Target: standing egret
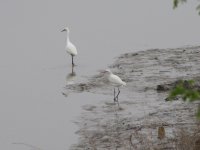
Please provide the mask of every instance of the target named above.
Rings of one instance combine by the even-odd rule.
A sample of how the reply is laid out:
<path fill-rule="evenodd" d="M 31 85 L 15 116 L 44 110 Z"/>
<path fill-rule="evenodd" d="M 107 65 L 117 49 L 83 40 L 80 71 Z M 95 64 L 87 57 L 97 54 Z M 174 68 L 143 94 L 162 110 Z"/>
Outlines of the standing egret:
<path fill-rule="evenodd" d="M 109 69 L 107 69 L 101 72 L 104 73 L 104 74 L 108 80 L 114 87 L 114 102 L 118 102 L 118 97 L 120 93 L 119 87 L 124 86 L 127 84 L 119 78 L 121 77 L 119 77 L 111 72 Z M 118 92 L 116 96 L 115 87 L 119 88 L 118 89 Z M 119 103 L 118 104 L 119 106 Z"/>
<path fill-rule="evenodd" d="M 73 46 L 75 45 L 71 43 L 69 39 L 69 28 L 67 27 L 65 28 L 60 32 L 66 31 L 67 32 L 66 47 L 65 47 L 67 52 L 71 55 L 72 59 L 72 66 L 74 66 L 74 64 L 73 57 L 77 55 L 77 50 L 75 46 Z"/>

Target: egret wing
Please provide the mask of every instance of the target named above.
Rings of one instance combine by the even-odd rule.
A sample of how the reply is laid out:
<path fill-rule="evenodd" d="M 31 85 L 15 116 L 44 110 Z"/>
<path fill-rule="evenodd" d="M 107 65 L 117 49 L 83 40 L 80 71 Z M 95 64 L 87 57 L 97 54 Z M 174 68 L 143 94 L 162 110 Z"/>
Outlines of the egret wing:
<path fill-rule="evenodd" d="M 67 52 L 70 54 L 75 56 L 76 54 L 77 56 L 77 50 L 75 46 L 70 42 L 67 46 Z"/>
<path fill-rule="evenodd" d="M 124 83 L 117 75 L 111 74 L 109 78 L 109 81 L 114 84 L 121 85 L 125 84 Z"/>

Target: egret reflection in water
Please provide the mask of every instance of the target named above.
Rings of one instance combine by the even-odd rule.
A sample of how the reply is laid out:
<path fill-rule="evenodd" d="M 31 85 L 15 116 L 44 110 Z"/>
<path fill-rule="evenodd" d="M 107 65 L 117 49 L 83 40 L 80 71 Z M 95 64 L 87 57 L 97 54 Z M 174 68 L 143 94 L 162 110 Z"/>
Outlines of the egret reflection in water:
<path fill-rule="evenodd" d="M 71 72 L 67 74 L 66 79 L 66 83 L 67 85 L 72 84 L 74 84 L 75 79 L 76 75 L 76 72 L 74 70 L 74 65 L 72 65 Z"/>
<path fill-rule="evenodd" d="M 65 86 L 74 84 L 75 83 L 76 75 L 75 71 L 74 70 L 74 65 L 72 65 L 71 72 L 67 74 L 65 79 L 66 81 Z M 68 97 L 69 93 L 70 92 L 65 90 L 61 93 L 66 97 Z"/>

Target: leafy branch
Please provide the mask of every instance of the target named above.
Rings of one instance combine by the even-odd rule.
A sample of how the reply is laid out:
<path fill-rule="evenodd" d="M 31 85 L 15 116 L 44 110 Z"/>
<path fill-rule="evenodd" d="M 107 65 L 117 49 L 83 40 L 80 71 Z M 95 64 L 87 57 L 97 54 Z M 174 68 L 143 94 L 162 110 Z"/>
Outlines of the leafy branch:
<path fill-rule="evenodd" d="M 183 81 L 181 80 L 170 92 L 168 99 L 170 100 L 174 100 L 178 97 L 182 99 L 183 101 L 187 101 L 191 102 L 195 101 L 200 100 L 200 93 L 199 89 L 196 88 L 195 83 L 193 80 L 187 80 Z M 196 113 L 198 119 L 200 119 L 200 106 L 197 111 L 197 115 Z"/>
<path fill-rule="evenodd" d="M 183 3 L 188 1 L 186 0 L 174 0 L 173 3 L 173 7 L 174 9 L 177 8 L 180 3 Z"/>
<path fill-rule="evenodd" d="M 173 7 L 174 9 L 178 7 L 180 3 L 184 3 L 188 1 L 186 0 L 173 0 Z M 200 14 L 200 4 L 196 7 L 196 11 L 197 9 L 199 16 Z"/>

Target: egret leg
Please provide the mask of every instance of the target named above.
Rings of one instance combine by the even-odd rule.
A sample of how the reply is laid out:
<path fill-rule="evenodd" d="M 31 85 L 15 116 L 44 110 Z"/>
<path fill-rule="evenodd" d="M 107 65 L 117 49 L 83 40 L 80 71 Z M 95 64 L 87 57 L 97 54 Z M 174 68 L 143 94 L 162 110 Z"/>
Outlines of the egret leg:
<path fill-rule="evenodd" d="M 74 73 L 74 66 L 72 64 L 72 69 L 71 72 L 73 76 Z"/>
<path fill-rule="evenodd" d="M 116 99 L 118 106 L 119 109 L 119 104 L 118 97 L 120 93 L 119 87 L 118 89 L 118 93 L 116 97 L 117 101 Z"/>
<path fill-rule="evenodd" d="M 72 57 L 72 66 L 74 66 L 73 55 L 71 55 Z"/>
<path fill-rule="evenodd" d="M 116 97 L 116 98 L 118 102 L 118 97 L 120 93 L 119 87 L 118 89 L 118 93 Z"/>
<path fill-rule="evenodd" d="M 115 91 L 115 87 L 114 90 L 114 102 L 116 102 Z"/>

